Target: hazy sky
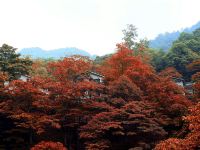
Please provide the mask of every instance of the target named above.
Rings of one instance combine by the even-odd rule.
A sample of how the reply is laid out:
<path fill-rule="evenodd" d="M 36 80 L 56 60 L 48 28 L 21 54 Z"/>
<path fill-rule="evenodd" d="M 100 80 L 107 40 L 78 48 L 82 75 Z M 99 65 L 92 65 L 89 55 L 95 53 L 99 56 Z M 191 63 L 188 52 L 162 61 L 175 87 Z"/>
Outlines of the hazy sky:
<path fill-rule="evenodd" d="M 138 29 L 138 33 L 141 38 L 146 37 L 149 39 L 154 38 L 157 34 L 169 31 L 179 30 L 179 29 L 190 26 L 200 21 L 200 0 L 0 0 L 0 44 L 5 43 L 9 44 L 20 49 L 26 47 L 40 47 L 44 49 L 50 49 L 68 47 L 75 47 L 86 50 L 91 53 L 100 55 L 112 52 L 114 51 L 116 43 L 121 42 L 122 36 L 123 36 L 121 31 L 126 27 L 126 24 L 134 24 Z"/>

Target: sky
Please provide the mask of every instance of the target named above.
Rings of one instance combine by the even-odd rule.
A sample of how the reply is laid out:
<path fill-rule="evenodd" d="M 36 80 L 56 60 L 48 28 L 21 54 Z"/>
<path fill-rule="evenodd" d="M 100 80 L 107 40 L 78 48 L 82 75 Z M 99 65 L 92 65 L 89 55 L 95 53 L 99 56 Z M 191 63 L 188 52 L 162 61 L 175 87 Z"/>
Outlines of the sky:
<path fill-rule="evenodd" d="M 122 31 L 126 26 L 128 24 L 132 24 L 136 26 L 138 30 L 139 38 L 143 38 L 152 39 L 161 33 L 176 31 L 186 27 L 189 27 L 200 21 L 200 0 L 0 0 L 0 46 L 4 43 L 8 44 L 19 49 L 30 47 L 39 47 L 48 50 L 67 47 L 76 47 L 87 51 L 92 54 L 102 55 L 114 52 L 115 50 L 116 44 L 121 42 L 123 36 Z"/>

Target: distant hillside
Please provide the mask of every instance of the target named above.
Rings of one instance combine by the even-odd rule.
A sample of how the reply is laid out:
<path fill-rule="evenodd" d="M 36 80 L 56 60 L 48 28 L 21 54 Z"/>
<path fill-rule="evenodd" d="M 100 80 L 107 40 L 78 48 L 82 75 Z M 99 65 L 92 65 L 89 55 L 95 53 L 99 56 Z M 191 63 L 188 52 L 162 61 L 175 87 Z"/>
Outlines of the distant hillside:
<path fill-rule="evenodd" d="M 181 32 L 185 32 L 190 33 L 198 28 L 200 28 L 200 22 L 198 22 L 198 23 L 188 28 L 186 28 L 182 30 L 169 33 L 168 32 L 163 34 L 159 34 L 155 39 L 151 40 L 150 41 L 150 46 L 151 48 L 162 49 L 165 51 L 166 51 L 171 47 L 173 42 L 178 39 L 178 38 L 181 33 Z"/>
<path fill-rule="evenodd" d="M 77 48 L 63 48 L 51 50 L 47 51 L 37 47 L 32 47 L 34 48 L 25 48 L 20 50 L 19 53 L 23 56 L 30 56 L 30 57 L 35 59 L 36 58 L 51 58 L 58 59 L 64 57 L 66 57 L 74 55 L 78 55 L 87 56 L 91 58 L 91 59 L 95 59 L 96 56 L 95 55 L 91 55 L 91 54 L 83 50 L 81 50 Z"/>

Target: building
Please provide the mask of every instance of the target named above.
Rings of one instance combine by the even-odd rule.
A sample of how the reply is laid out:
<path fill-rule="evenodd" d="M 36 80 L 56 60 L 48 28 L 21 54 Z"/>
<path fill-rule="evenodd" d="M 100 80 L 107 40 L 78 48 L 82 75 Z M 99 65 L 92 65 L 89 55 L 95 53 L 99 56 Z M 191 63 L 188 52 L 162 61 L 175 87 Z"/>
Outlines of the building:
<path fill-rule="evenodd" d="M 186 93 L 193 94 L 194 94 L 193 86 L 193 82 L 185 82 L 184 79 L 180 78 L 173 78 L 173 81 L 178 85 L 182 87 L 184 87 L 184 89 L 188 92 Z"/>
<path fill-rule="evenodd" d="M 89 71 L 91 72 L 88 72 L 90 79 L 94 81 L 99 83 L 103 83 L 104 79 L 104 76 L 96 72 L 95 72 Z"/>
<path fill-rule="evenodd" d="M 104 76 L 96 72 L 90 71 L 87 72 L 79 75 L 75 78 L 75 81 L 80 81 L 85 80 L 94 81 L 98 83 L 103 83 L 104 81 Z"/>
<path fill-rule="evenodd" d="M 180 78 L 173 77 L 172 80 L 178 85 L 184 87 L 184 79 Z"/>

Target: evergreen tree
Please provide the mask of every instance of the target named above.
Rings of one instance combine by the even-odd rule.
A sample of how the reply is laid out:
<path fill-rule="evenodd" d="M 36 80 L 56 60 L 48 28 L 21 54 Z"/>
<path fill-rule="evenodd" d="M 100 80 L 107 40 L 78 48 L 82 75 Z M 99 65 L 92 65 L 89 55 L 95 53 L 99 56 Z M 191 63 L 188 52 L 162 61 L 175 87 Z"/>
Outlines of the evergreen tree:
<path fill-rule="evenodd" d="M 20 57 L 20 54 L 17 54 L 16 51 L 18 49 L 11 47 L 13 46 L 6 45 L 8 44 L 3 44 L 0 48 L 0 70 L 3 72 L 7 73 L 9 77 L 9 80 L 12 80 L 20 78 L 20 76 L 24 75 L 28 75 L 29 73 L 30 66 L 32 65 L 32 61 L 30 59 L 26 58 L 24 58 Z"/>

